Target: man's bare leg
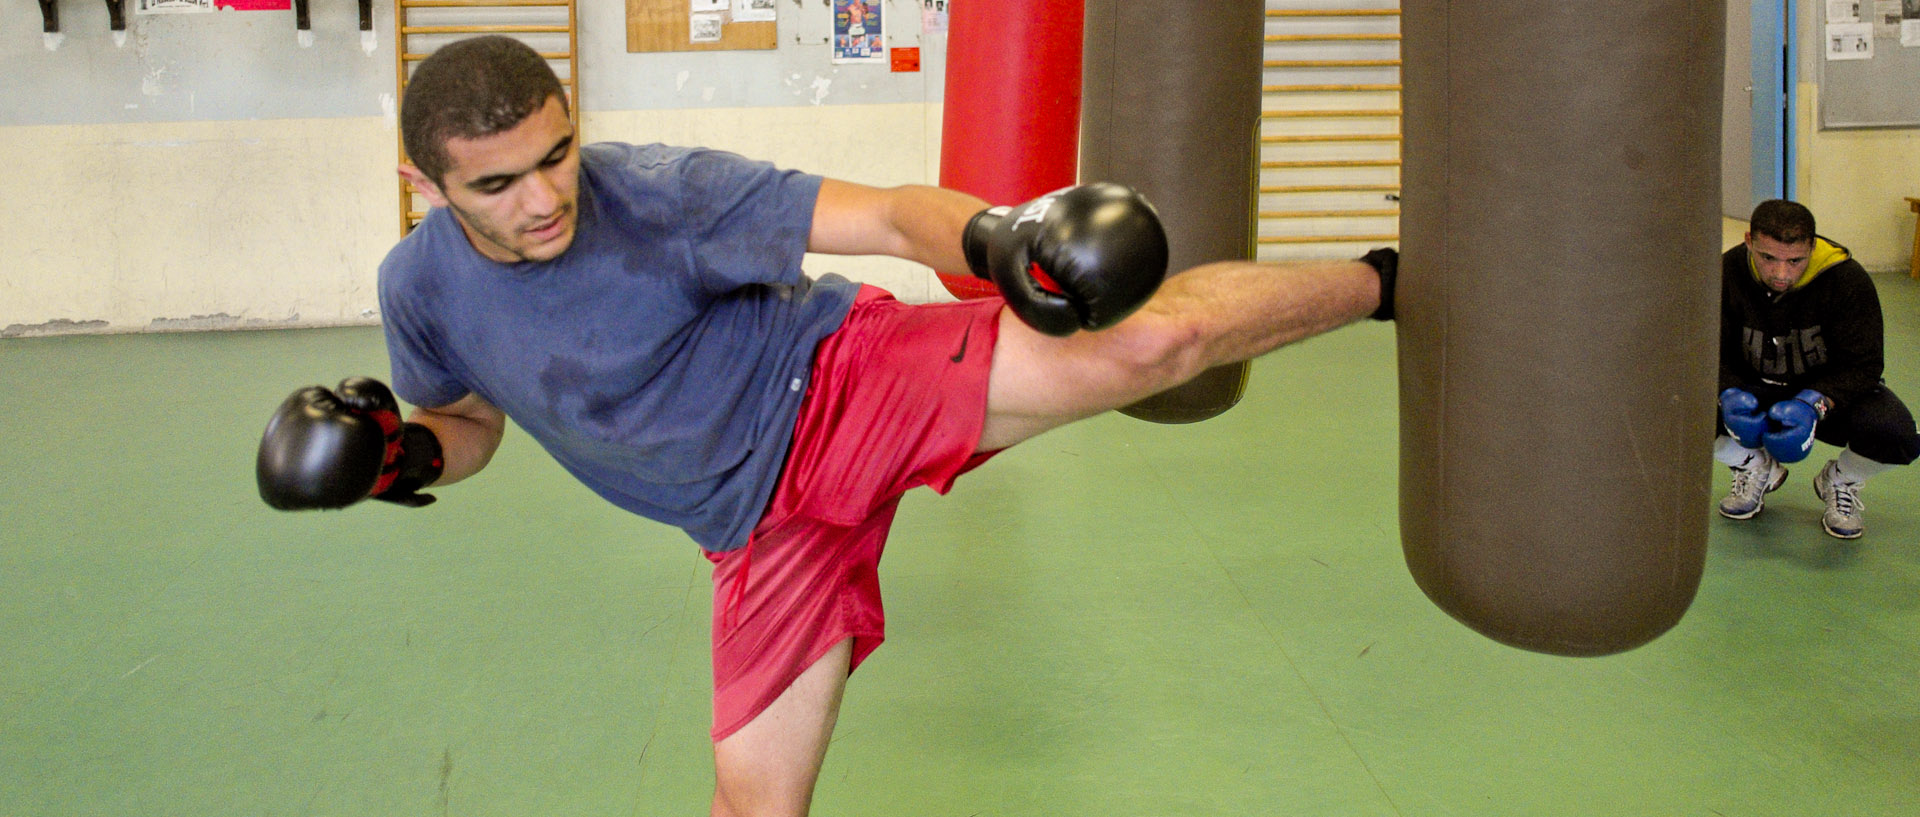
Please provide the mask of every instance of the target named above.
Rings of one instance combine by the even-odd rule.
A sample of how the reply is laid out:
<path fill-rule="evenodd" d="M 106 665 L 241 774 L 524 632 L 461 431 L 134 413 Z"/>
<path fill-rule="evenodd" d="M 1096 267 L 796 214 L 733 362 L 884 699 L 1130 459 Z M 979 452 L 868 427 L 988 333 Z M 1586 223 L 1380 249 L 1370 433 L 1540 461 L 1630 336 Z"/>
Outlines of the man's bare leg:
<path fill-rule="evenodd" d="M 1137 312 L 1109 329 L 1056 338 L 1040 334 L 1003 312 L 990 377 L 987 419 L 980 450 L 1000 449 L 1052 428 L 1128 404 L 1192 379 L 1211 366 L 1251 359 L 1285 345 L 1367 317 L 1379 305 L 1379 274 L 1360 260 L 1296 263 L 1218 262 L 1194 268 L 1173 277 Z"/>
<path fill-rule="evenodd" d="M 770 706 L 742 728 L 715 745 L 716 789 L 711 811 L 712 817 L 802 817 L 807 814 L 814 788 L 837 717 L 849 671 L 852 639 L 842 641 L 802 673 Z"/>

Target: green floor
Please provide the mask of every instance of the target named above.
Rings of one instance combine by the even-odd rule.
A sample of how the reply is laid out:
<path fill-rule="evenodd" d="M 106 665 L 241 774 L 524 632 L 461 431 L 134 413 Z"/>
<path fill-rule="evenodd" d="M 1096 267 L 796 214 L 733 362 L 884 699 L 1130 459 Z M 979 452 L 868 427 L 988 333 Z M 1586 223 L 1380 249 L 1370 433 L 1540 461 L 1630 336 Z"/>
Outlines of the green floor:
<path fill-rule="evenodd" d="M 1395 522 L 1396 409 L 1390 329 L 1367 324 L 1265 358 L 1241 407 L 1199 426 L 1165 427 L 1109 416 L 1036 439 L 967 478 L 950 497 L 909 496 L 884 566 L 893 638 L 855 678 L 816 801 L 819 815 L 1701 815 L 1920 815 L 1920 474 L 1903 468 L 1868 486 L 1868 537 L 1848 545 L 1821 534 L 1806 465 L 1751 523 L 1713 522 L 1705 582 L 1686 620 L 1648 647 L 1605 659 L 1556 659 L 1496 645 L 1449 619 L 1423 598 L 1401 563 Z M 377 329 L 0 340 L 0 815 L 704 815 L 711 779 L 706 735 L 708 566 L 680 534 L 619 513 L 570 480 L 524 434 L 512 433 L 490 470 L 423 511 L 377 505 L 301 516 L 268 511 L 254 493 L 252 461 L 261 423 L 292 386 L 387 370 Z M 1890 382 L 1920 403 L 1920 283 L 1877 275 L 1888 313 Z"/>

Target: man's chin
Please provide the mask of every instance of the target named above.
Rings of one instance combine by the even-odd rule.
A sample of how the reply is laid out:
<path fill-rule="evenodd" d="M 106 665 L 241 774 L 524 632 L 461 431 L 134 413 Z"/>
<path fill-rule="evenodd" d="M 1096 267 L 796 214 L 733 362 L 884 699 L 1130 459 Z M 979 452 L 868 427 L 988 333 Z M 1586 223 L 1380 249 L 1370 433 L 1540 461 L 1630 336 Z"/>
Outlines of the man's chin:
<path fill-rule="evenodd" d="M 549 261 L 561 255 L 571 246 L 576 234 L 574 228 L 570 227 L 556 237 L 545 242 L 531 245 L 522 251 L 522 256 L 526 261 L 540 262 Z"/>

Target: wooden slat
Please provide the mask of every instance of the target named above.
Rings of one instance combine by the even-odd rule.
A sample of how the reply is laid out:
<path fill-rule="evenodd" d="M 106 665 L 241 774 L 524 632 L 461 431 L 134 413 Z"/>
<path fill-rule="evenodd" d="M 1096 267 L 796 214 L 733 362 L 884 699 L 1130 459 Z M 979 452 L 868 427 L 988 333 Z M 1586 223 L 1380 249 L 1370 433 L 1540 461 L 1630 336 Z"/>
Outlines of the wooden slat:
<path fill-rule="evenodd" d="M 574 83 L 571 77 L 556 78 L 566 91 L 567 95 L 567 100 L 570 106 L 574 106 L 575 94 L 573 87 Z M 399 88 L 403 91 L 410 82 L 410 78 L 400 80 Z"/>
<path fill-rule="evenodd" d="M 402 26 L 401 35 L 422 34 L 491 33 L 509 34 L 514 33 L 567 33 L 570 27 L 563 25 L 506 25 L 454 25 Z"/>
<path fill-rule="evenodd" d="M 567 0 L 568 40 L 568 76 L 565 81 L 568 89 L 570 123 L 573 127 L 575 144 L 584 144 L 584 138 L 581 127 L 581 110 L 577 81 L 580 76 L 578 36 L 578 13 L 576 0 Z"/>
<path fill-rule="evenodd" d="M 1269 245 L 1278 244 L 1362 243 L 1367 242 L 1396 242 L 1400 239 L 1397 233 L 1391 234 L 1342 235 L 1320 236 L 1282 236 L 1260 237 L 1256 239 L 1256 243 Z"/>
<path fill-rule="evenodd" d="M 1270 69 L 1291 68 L 1346 68 L 1369 67 L 1397 67 L 1401 65 L 1401 59 L 1356 59 L 1352 60 L 1265 60 L 1262 67 Z"/>
<path fill-rule="evenodd" d="M 1397 9 L 1268 9 L 1265 16 L 1272 17 L 1349 17 L 1372 16 L 1398 16 L 1401 12 Z"/>
<path fill-rule="evenodd" d="M 1290 110 L 1266 110 L 1261 113 L 1262 118 L 1272 119 L 1295 118 L 1389 118 L 1401 116 L 1403 112 L 1397 108 L 1392 109 L 1312 109 Z"/>
<path fill-rule="evenodd" d="M 404 24 L 407 13 L 403 6 L 394 7 L 394 47 L 396 55 L 396 106 L 404 90 L 408 77 L 407 63 L 404 57 L 406 39 L 399 33 Z M 413 195 L 408 182 L 400 178 L 398 202 L 402 237 L 410 232 L 415 221 L 409 217 Z M 401 163 L 410 163 L 401 129 L 396 127 L 395 131 L 398 157 Z"/>
<path fill-rule="evenodd" d="M 573 54 L 568 52 L 538 52 L 542 58 L 555 61 L 572 60 Z M 405 62 L 416 62 L 424 60 L 432 54 L 428 52 L 407 52 L 400 55 L 400 59 Z"/>
<path fill-rule="evenodd" d="M 1266 144 L 1318 143 L 1379 142 L 1398 142 L 1402 138 L 1400 134 L 1292 134 L 1286 135 L 1262 136 L 1260 142 Z"/>
<path fill-rule="evenodd" d="M 1401 35 L 1396 33 L 1329 33 L 1327 34 L 1271 34 L 1265 36 L 1264 41 L 1270 43 L 1327 42 L 1360 41 L 1401 41 Z"/>
<path fill-rule="evenodd" d="M 1290 161 L 1264 161 L 1258 166 L 1262 169 L 1338 168 L 1355 167 L 1398 167 L 1402 162 L 1398 159 L 1380 159 L 1378 160 L 1312 160 Z"/>
<path fill-rule="evenodd" d="M 1367 217 L 1394 216 L 1399 214 L 1399 209 L 1337 210 L 1289 211 L 1262 211 L 1258 213 L 1258 218 L 1291 219 Z"/>
<path fill-rule="evenodd" d="M 1350 92 L 1399 92 L 1403 87 L 1397 83 L 1378 83 L 1376 84 L 1305 84 L 1283 85 L 1265 85 L 1262 89 L 1262 93 Z"/>
<path fill-rule="evenodd" d="M 1265 194 L 1319 193 L 1332 192 L 1391 192 L 1400 190 L 1400 185 L 1394 184 L 1324 184 L 1322 185 L 1273 185 L 1258 187 L 1258 193 Z"/>

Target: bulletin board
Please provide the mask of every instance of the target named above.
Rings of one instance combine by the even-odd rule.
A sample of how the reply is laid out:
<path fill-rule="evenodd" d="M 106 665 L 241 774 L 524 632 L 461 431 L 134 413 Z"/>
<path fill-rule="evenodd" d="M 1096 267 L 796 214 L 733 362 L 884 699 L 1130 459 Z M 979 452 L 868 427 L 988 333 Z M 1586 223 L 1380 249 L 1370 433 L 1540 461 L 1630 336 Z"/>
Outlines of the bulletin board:
<path fill-rule="evenodd" d="M 1870 59 L 1829 59 L 1829 50 L 1837 48 L 1827 29 L 1818 33 L 1819 52 L 1811 56 L 1820 62 L 1820 116 L 1822 128 L 1920 127 L 1920 50 L 1920 46 L 1905 46 L 1897 28 L 1883 22 L 1873 28 Z M 1886 4 L 1884 13 L 1902 13 L 1916 15 L 1915 22 L 1920 22 L 1920 2 L 1908 0 L 1903 10 L 1900 3 Z M 1859 19 L 1872 26 L 1876 4 L 1873 0 L 1859 0 Z M 1823 23 L 1829 17 L 1822 8 Z"/>
<path fill-rule="evenodd" d="M 691 0 L 625 0 L 627 27 L 627 52 L 771 50 L 777 47 L 776 21 L 727 22 L 723 25 L 720 39 L 715 42 L 693 42 L 690 23 Z"/>

